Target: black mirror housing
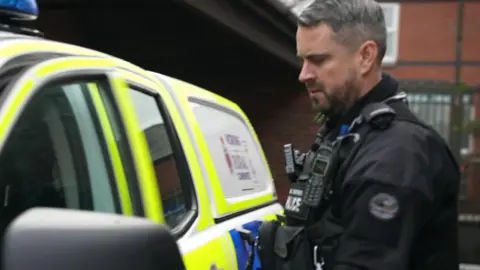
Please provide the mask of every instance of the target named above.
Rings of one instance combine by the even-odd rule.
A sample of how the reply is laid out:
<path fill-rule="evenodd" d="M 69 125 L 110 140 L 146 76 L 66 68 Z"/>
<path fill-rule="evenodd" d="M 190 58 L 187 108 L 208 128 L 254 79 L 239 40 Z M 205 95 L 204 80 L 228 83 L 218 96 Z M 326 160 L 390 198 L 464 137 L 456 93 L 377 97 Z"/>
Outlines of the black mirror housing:
<path fill-rule="evenodd" d="M 25 212 L 12 222 L 5 233 L 3 247 L 2 261 L 4 270 L 23 270 L 38 269 L 61 270 L 103 270 L 107 269 L 124 270 L 159 270 L 163 269 L 180 270 L 186 270 L 175 239 L 166 226 L 160 225 L 143 218 L 130 217 L 110 214 L 73 210 L 41 208 L 34 208 Z"/>

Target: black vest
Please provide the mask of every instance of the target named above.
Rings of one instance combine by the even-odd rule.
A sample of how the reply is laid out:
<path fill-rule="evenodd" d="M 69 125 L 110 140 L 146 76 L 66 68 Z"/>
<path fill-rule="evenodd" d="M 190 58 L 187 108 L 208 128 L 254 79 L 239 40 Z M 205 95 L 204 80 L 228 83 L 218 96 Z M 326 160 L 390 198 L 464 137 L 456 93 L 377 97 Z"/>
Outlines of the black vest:
<path fill-rule="evenodd" d="M 340 223 L 336 218 L 335 200 L 340 200 L 336 192 L 341 188 L 346 171 L 365 138 L 371 130 L 388 129 L 392 121 L 406 121 L 429 130 L 440 142 L 444 141 L 432 128 L 418 120 L 409 109 L 404 96 L 400 94 L 381 103 L 370 103 L 365 107 L 349 128 L 349 134 L 336 140 L 336 144 L 333 163 L 329 177 L 324 185 L 326 187 L 322 195 L 323 199 L 317 207 L 302 206 L 309 218 L 302 217 L 290 212 L 286 209 L 286 225 L 277 221 L 265 223 L 260 229 L 258 242 L 261 250 L 259 254 L 262 262 L 262 269 L 296 269 L 300 270 L 313 268 L 314 258 L 323 263 L 323 269 L 329 270 L 332 264 L 336 240 L 342 233 L 343 229 Z M 433 269 L 443 263 L 442 258 L 446 258 L 447 249 L 444 251 L 440 250 L 430 261 L 427 269 Z M 455 160 L 449 149 L 446 148 L 452 159 Z M 423 251 L 419 250 L 415 253 L 419 254 Z M 290 192 L 294 194 L 299 194 L 299 192 Z M 293 189 L 302 189 L 297 186 Z M 441 243 L 430 243 L 436 245 Z"/>

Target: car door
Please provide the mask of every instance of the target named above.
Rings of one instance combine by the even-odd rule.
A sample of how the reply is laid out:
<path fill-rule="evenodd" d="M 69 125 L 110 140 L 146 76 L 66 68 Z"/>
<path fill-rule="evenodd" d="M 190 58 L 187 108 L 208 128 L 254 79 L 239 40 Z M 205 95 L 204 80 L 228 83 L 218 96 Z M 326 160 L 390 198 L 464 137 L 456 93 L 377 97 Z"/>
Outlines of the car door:
<path fill-rule="evenodd" d="M 127 179 L 129 175 L 122 158 L 122 151 L 128 150 L 128 144 L 122 146 L 122 142 L 116 141 L 112 124 L 109 120 L 102 96 L 112 92 L 109 75 L 114 65 L 107 59 L 80 57 L 61 57 L 43 53 L 32 53 L 13 57 L 0 68 L 0 194 L 2 205 L 0 212 L 0 229 L 4 230 L 10 221 L 23 211 L 33 207 L 55 207 L 131 215 L 136 214 L 130 195 Z"/>
<path fill-rule="evenodd" d="M 216 234 L 230 234 L 233 248 L 229 257 L 237 265 L 237 269 L 245 269 L 251 252 L 251 244 L 244 241 L 241 232 L 250 231 L 255 238 L 258 234 L 258 230 L 263 221 L 277 218 L 276 214 L 282 214 L 283 207 L 276 201 L 276 194 L 268 164 L 257 136 L 247 117 L 237 105 L 222 97 L 193 85 L 151 71 L 151 74 L 163 82 L 175 103 L 179 107 L 182 118 L 191 123 L 187 128 L 191 137 L 191 146 L 197 154 L 198 163 L 202 164 L 204 183 L 209 194 L 210 208 L 215 225 L 211 230 Z M 254 269 L 259 266 L 259 261 L 257 256 L 253 261 Z"/>
<path fill-rule="evenodd" d="M 139 173 L 139 183 L 145 216 L 155 221 L 165 224 L 171 228 L 178 241 L 187 269 L 237 269 L 231 254 L 233 248 L 228 233 L 222 234 L 215 233 L 213 220 L 210 209 L 210 203 L 204 184 L 200 168 L 191 142 L 177 108 L 162 83 L 151 77 L 146 73 L 141 75 L 123 69 L 118 71 L 115 80 L 118 85 L 118 100 L 125 117 L 124 121 L 129 123 L 128 132 L 133 153 Z M 131 118 L 131 112 L 137 116 Z"/>

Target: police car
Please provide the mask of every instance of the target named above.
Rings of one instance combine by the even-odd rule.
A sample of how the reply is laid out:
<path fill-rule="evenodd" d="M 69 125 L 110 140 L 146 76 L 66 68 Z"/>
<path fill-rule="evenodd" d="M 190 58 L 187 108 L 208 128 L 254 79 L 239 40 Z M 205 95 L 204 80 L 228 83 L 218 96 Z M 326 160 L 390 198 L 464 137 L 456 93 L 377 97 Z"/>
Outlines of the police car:
<path fill-rule="evenodd" d="M 35 0 L 0 1 L 1 16 L 8 17 L 8 23 L 0 26 L 0 142 L 0 220 L 2 232 L 7 231 L 9 242 L 19 227 L 24 231 L 26 227 L 37 232 L 34 225 L 50 222 L 47 227 L 63 232 L 53 237 L 76 237 L 75 241 L 100 236 L 88 233 L 89 226 L 97 228 L 96 222 L 106 222 L 102 213 L 112 219 L 128 216 L 142 217 L 157 224 L 165 224 L 174 238 L 187 269 L 245 269 L 251 250 L 251 240 L 263 220 L 275 219 L 283 210 L 277 200 L 273 179 L 260 143 L 254 130 L 245 114 L 236 104 L 218 95 L 177 79 L 143 69 L 121 59 L 93 50 L 42 38 L 37 31 L 17 26 L 15 22 L 21 20 L 34 20 L 39 15 Z M 65 218 L 78 221 L 86 226 L 81 237 L 77 237 L 79 228 L 75 226 L 75 233 L 67 233 Z M 63 211 L 48 209 L 28 210 L 38 207 L 72 209 Z M 102 228 L 116 229 L 115 222 Z M 42 233 L 43 242 L 53 242 Z M 45 220 L 42 215 L 50 216 L 52 220 Z M 16 218 L 21 219 L 9 227 Z M 28 216 L 21 218 L 25 210 Z M 64 246 L 55 249 L 69 249 Z"/>

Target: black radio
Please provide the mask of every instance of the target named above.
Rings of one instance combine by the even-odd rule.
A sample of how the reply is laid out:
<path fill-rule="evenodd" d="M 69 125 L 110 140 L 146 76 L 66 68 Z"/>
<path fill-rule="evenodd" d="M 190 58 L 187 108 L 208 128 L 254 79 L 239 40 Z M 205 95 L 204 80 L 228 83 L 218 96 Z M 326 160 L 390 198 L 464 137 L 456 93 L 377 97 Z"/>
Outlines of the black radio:
<path fill-rule="evenodd" d="M 320 203 L 324 194 L 325 189 L 327 186 L 327 174 L 331 166 L 332 158 L 333 154 L 333 150 L 331 145 L 326 143 L 321 143 L 319 147 L 315 154 L 315 156 L 309 165 L 310 167 L 309 176 L 306 180 L 306 184 L 305 189 L 303 195 L 303 203 L 311 207 L 317 207 Z"/>

